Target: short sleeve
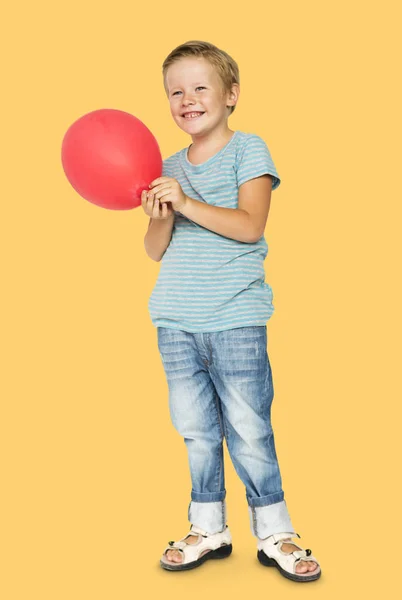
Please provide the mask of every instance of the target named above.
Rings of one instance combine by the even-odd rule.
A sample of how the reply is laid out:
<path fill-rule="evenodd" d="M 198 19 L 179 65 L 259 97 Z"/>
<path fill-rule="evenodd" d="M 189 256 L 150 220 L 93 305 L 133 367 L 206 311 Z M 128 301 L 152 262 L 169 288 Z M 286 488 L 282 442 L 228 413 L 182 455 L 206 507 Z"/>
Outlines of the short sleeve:
<path fill-rule="evenodd" d="M 177 153 L 163 160 L 162 169 L 162 176 L 167 177 L 173 177 L 173 179 L 176 175 L 175 174 L 177 170 Z"/>
<path fill-rule="evenodd" d="M 170 163 L 169 159 L 165 159 L 163 162 L 162 175 L 164 177 L 171 177 L 170 173 L 169 164 Z"/>
<path fill-rule="evenodd" d="M 257 135 L 253 134 L 249 136 L 239 154 L 237 168 L 237 179 L 238 187 L 247 181 L 265 174 L 271 174 L 273 179 L 272 184 L 272 190 L 276 189 L 280 184 L 280 180 L 267 145 L 263 139 Z"/>

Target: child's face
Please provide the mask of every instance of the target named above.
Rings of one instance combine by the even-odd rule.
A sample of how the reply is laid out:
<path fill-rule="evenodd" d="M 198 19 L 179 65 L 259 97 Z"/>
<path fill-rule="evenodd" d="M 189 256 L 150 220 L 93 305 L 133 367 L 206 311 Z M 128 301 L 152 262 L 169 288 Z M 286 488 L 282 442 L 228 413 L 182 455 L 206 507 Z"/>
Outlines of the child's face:
<path fill-rule="evenodd" d="M 168 68 L 165 79 L 165 86 L 170 104 L 171 113 L 178 126 L 184 131 L 193 137 L 203 136 L 218 127 L 227 122 L 229 112 L 226 105 L 236 104 L 230 93 L 223 90 L 223 83 L 214 67 L 205 58 L 185 57 L 174 63 Z M 197 116 L 184 116 L 184 113 L 200 112 L 204 114 Z"/>

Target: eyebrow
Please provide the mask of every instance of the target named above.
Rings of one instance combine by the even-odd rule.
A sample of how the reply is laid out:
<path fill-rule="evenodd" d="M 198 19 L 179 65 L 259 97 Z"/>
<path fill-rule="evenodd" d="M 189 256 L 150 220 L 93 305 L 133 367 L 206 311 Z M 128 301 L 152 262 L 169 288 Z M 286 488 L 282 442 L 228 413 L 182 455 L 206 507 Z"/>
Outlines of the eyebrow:
<path fill-rule="evenodd" d="M 205 82 L 196 82 L 193 84 L 192 85 L 196 86 L 201 85 L 205 85 L 208 83 L 204 81 Z M 178 86 L 174 86 L 168 91 L 172 91 L 180 88 L 181 86 L 176 85 Z"/>

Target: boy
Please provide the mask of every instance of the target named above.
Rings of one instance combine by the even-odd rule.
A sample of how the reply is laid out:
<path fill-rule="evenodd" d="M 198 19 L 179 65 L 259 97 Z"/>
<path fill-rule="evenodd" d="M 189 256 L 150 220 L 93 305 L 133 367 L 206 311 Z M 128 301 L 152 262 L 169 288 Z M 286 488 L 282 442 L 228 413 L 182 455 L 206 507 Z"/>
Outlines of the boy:
<path fill-rule="evenodd" d="M 151 295 L 149 306 L 152 322 L 157 328 L 158 346 L 168 382 L 170 411 L 173 424 L 186 443 L 192 482 L 191 500 L 189 510 L 190 532 L 178 542 L 170 542 L 160 561 L 163 568 L 176 571 L 197 567 L 210 558 L 224 558 L 232 552 L 231 536 L 226 521 L 223 452 L 224 437 L 234 466 L 245 487 L 252 532 L 258 539 L 258 559 L 264 565 L 277 567 L 282 575 L 296 581 L 311 581 L 320 578 L 321 568 L 311 552 L 289 542 L 296 536 L 286 507 L 270 418 L 273 395 L 272 375 L 267 352 L 267 321 L 273 313 L 272 290 L 265 280 L 263 262 L 267 253 L 264 230 L 269 210 L 271 191 L 279 185 L 280 181 L 266 144 L 258 135 L 229 130 L 228 118 L 235 108 L 240 93 L 238 65 L 228 54 L 208 42 L 190 41 L 173 50 L 163 63 L 164 87 L 169 100 L 172 117 L 180 128 L 191 136 L 193 144 L 164 160 L 163 176 L 151 183 L 149 192 L 143 191 L 142 206 L 150 220 L 144 243 L 147 254 L 154 260 L 162 262 L 158 280 Z M 255 109 L 263 113 L 265 105 L 257 99 Z"/>

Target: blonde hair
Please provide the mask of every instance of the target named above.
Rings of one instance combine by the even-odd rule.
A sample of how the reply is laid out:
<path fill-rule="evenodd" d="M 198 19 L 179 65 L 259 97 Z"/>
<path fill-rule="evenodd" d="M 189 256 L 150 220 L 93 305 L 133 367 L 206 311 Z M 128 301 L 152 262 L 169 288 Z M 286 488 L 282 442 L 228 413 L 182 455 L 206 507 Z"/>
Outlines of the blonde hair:
<path fill-rule="evenodd" d="M 207 60 L 216 70 L 222 82 L 224 91 L 226 92 L 231 90 L 233 84 L 240 84 L 239 69 L 237 64 L 231 56 L 211 43 L 197 40 L 192 40 L 180 45 L 170 52 L 164 61 L 162 66 L 163 78 L 165 83 L 166 74 L 169 67 L 175 62 L 185 57 L 201 57 Z M 235 106 L 230 106 L 230 115 L 235 110 Z"/>

